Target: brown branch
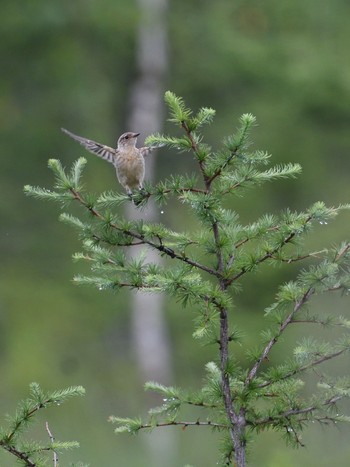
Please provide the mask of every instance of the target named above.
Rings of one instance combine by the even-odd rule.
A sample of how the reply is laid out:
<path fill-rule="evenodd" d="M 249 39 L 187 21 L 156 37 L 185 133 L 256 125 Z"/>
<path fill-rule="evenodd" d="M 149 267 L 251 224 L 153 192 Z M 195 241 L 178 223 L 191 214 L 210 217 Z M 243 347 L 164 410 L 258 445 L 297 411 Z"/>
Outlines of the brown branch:
<path fill-rule="evenodd" d="M 5 448 L 4 442 L 9 444 L 16 433 L 20 428 L 22 424 L 30 418 L 39 410 L 43 408 L 46 408 L 47 404 L 52 402 L 52 399 L 48 399 L 40 403 L 35 406 L 26 414 L 25 419 L 26 420 L 22 419 L 17 422 L 13 430 L 9 434 L 5 436 L 4 441 L 3 439 L 2 444 Z"/>
<path fill-rule="evenodd" d="M 231 438 L 235 454 L 235 459 L 238 466 L 245 467 L 246 455 L 246 443 L 244 435 L 246 423 L 244 406 L 238 409 L 240 410 L 235 410 L 230 383 L 230 377 L 228 372 L 229 360 L 229 347 L 230 339 L 228 315 L 228 309 L 220 307 L 220 337 L 219 341 L 220 359 L 221 382 L 223 394 L 223 398 L 226 415 L 230 423 L 229 433 Z M 220 235 L 218 222 L 212 222 L 212 228 L 217 254 L 217 270 L 222 277 L 224 270 L 224 262 L 221 248 L 220 247 Z M 229 285 L 227 280 L 222 278 L 220 281 L 220 287 L 221 291 L 225 292 Z M 208 181 L 208 189 L 210 191 L 211 181 Z"/>
<path fill-rule="evenodd" d="M 291 232 L 291 234 L 284 239 L 281 245 L 280 245 L 270 252 L 266 254 L 255 263 L 257 265 L 269 258 L 274 259 L 279 259 L 274 257 L 274 254 L 292 240 L 296 234 L 296 232 Z M 289 263 L 315 256 L 320 253 L 324 252 L 327 250 L 322 250 L 317 252 L 313 252 L 303 256 L 297 258 L 285 260 L 283 258 L 281 261 Z M 245 238 L 241 240 L 234 245 L 234 251 L 248 242 L 257 238 L 259 234 L 253 235 L 255 236 Z M 246 268 L 242 268 L 240 272 L 238 273 L 230 280 L 229 284 L 243 275 L 250 270 Z M 275 226 L 267 229 L 265 233 L 272 231 L 278 231 L 282 226 Z M 235 258 L 234 252 L 229 258 L 228 263 L 228 267 L 233 262 Z M 306 220 L 305 225 L 312 220 L 312 216 L 308 216 Z"/>
<path fill-rule="evenodd" d="M 179 193 L 191 192 L 194 193 L 200 193 L 204 194 L 208 192 L 207 191 L 199 188 L 187 188 L 181 187 L 183 188 L 173 189 L 165 189 L 160 191 L 160 194 Z M 142 193 L 141 191 L 142 196 L 142 200 L 140 202 L 141 205 L 141 202 L 147 199 L 147 200 L 151 198 L 151 196 L 156 196 L 158 193 L 156 189 L 154 192 L 143 189 Z M 132 194 L 130 198 L 133 198 Z"/>
<path fill-rule="evenodd" d="M 284 332 L 286 328 L 292 321 L 294 316 L 299 310 L 307 301 L 314 292 L 314 290 L 311 286 L 304 294 L 300 300 L 296 302 L 293 309 L 286 318 L 280 326 L 276 334 L 267 344 L 259 357 L 249 372 L 245 382 L 246 387 L 250 383 L 255 376 L 262 363 L 267 357 L 275 343 L 277 342 L 280 335 Z"/>
<path fill-rule="evenodd" d="M 227 371 L 229 360 L 229 353 L 228 346 L 230 341 L 228 319 L 228 312 L 226 308 L 220 305 L 217 305 L 220 315 L 220 339 L 219 343 L 220 355 L 220 361 L 221 383 L 223 394 L 223 399 L 226 415 L 230 424 L 228 428 L 235 454 L 235 458 L 238 466 L 245 466 L 245 442 L 244 438 L 245 422 L 245 414 L 242 407 L 237 414 L 233 407 L 229 375 Z M 223 256 L 220 246 L 220 235 L 218 222 L 214 221 L 212 224 L 212 229 L 214 240 L 216 246 L 217 266 L 214 274 L 218 278 L 221 291 L 225 292 L 229 285 L 227 280 L 223 278 L 224 266 Z M 196 156 L 202 173 L 204 184 L 206 188 L 206 192 L 210 193 L 212 181 L 221 173 L 211 177 L 206 174 L 204 164 L 199 155 L 198 147 L 187 124 L 183 120 L 182 125 L 190 141 L 192 149 Z"/>
<path fill-rule="evenodd" d="M 273 249 L 272 251 L 268 252 L 260 258 L 259 259 L 255 261 L 254 266 L 256 266 L 269 259 L 273 258 L 273 255 L 283 247 L 286 245 L 296 236 L 297 232 L 293 231 L 284 239 L 282 243 Z M 233 282 L 245 274 L 251 269 L 244 267 L 243 267 L 239 273 L 238 273 L 227 281 L 228 285 L 232 284 Z M 306 220 L 305 225 L 313 218 L 310 215 Z"/>
<path fill-rule="evenodd" d="M 309 319 L 297 319 L 292 321 L 291 324 L 318 324 L 324 326 L 336 326 L 348 328 L 348 326 L 343 323 L 339 322 L 335 322 L 324 320 L 318 320 L 315 318 L 311 318 Z"/>
<path fill-rule="evenodd" d="M 329 360 L 337 357 L 350 350 L 347 348 L 340 350 L 331 354 L 325 355 L 314 361 L 301 367 L 298 369 L 291 371 L 280 377 L 278 381 L 282 381 L 302 372 L 319 365 Z M 267 387 L 275 383 L 275 381 L 268 381 L 266 382 L 261 384 L 256 387 L 260 389 Z M 294 322 L 292 320 L 292 322 L 290 324 Z"/>
<path fill-rule="evenodd" d="M 32 461 L 27 453 L 20 451 L 15 447 L 10 444 L 15 434 L 20 428 L 24 421 L 22 418 L 16 425 L 13 430 L 0 441 L 0 445 L 7 451 L 25 462 L 27 467 L 36 467 L 36 462 Z M 26 421 L 30 418 L 39 410 L 46 407 L 46 405 L 53 401 L 50 399 L 48 399 L 37 405 L 26 414 Z"/>
<path fill-rule="evenodd" d="M 30 458 L 25 452 L 22 452 L 17 449 L 13 446 L 5 443 L 2 441 L 0 441 L 0 445 L 7 451 L 12 454 L 19 459 L 20 459 L 26 463 L 24 464 L 28 467 L 36 467 L 37 464 L 33 461 Z"/>
<path fill-rule="evenodd" d="M 136 246 L 144 244 L 144 242 L 142 241 L 134 241 L 127 243 L 114 242 L 106 240 L 99 236 L 93 233 L 92 234 L 92 238 L 96 241 L 105 243 L 112 246 L 128 247 L 132 246 Z"/>
<path fill-rule="evenodd" d="M 212 408 L 218 408 L 218 405 L 216 404 L 211 404 L 203 402 L 195 402 L 188 400 L 182 400 L 182 403 L 195 406 L 197 407 Z"/>
<path fill-rule="evenodd" d="M 330 292 L 337 291 L 342 289 L 346 289 L 348 292 L 349 288 L 349 287 L 343 284 L 341 284 L 331 287 L 327 288 L 326 291 L 326 292 Z"/>
<path fill-rule="evenodd" d="M 234 245 L 235 250 L 236 249 L 240 247 L 249 241 L 252 240 L 256 239 L 259 235 L 259 232 L 251 237 L 246 237 L 246 238 L 241 240 Z M 272 231 L 277 231 L 282 227 L 278 225 L 266 229 L 263 234 L 265 234 Z"/>
<path fill-rule="evenodd" d="M 119 282 L 115 281 L 114 284 L 117 287 L 123 287 L 133 289 L 137 288 L 140 290 L 154 289 L 158 287 L 150 285 L 149 285 L 141 283 L 137 285 L 135 284 L 123 282 Z M 210 303 L 220 310 L 223 308 L 219 301 L 214 297 L 212 297 L 208 295 L 201 295 L 200 293 L 199 297 L 205 301 L 206 303 Z M 178 287 L 181 288 L 186 291 L 189 290 L 182 286 Z M 231 340 L 230 336 L 229 338 L 229 342 Z"/>
<path fill-rule="evenodd" d="M 314 292 L 314 290 L 311 286 L 304 294 L 302 298 L 296 303 L 291 313 L 286 318 L 280 326 L 275 336 L 268 342 L 260 356 L 251 369 L 244 383 L 248 385 L 255 376 L 261 364 L 267 356 L 273 346 L 289 324 L 293 323 L 293 319 L 295 315 Z M 348 349 L 343 349 L 335 353 L 323 356 L 319 359 L 306 365 L 295 371 L 289 373 L 280 379 L 285 379 L 294 375 L 295 374 L 322 363 L 328 360 L 337 357 L 343 353 Z M 261 384 L 259 387 L 266 387 L 273 383 L 272 381 Z M 341 255 L 338 255 L 335 260 L 339 259 L 342 255 L 346 253 L 347 249 L 344 248 Z M 337 290 L 343 286 L 336 286 L 329 289 L 329 291 L 333 290 Z"/>
<path fill-rule="evenodd" d="M 181 255 L 177 253 L 172 249 L 162 244 L 157 244 L 149 240 L 145 239 L 143 235 L 133 231 L 126 229 L 124 229 L 113 223 L 109 223 L 109 226 L 118 231 L 124 234 L 134 238 L 140 240 L 140 244 L 144 244 L 150 246 L 155 249 L 173 259 L 177 259 L 196 268 L 204 271 L 221 279 L 222 274 L 215 270 L 193 260 L 186 256 Z M 71 188 L 70 190 L 72 194 L 74 199 L 76 200 L 91 212 L 92 215 L 101 220 L 105 220 L 102 214 L 94 208 L 88 205 L 88 204 L 81 196 L 77 191 Z"/>
<path fill-rule="evenodd" d="M 197 158 L 202 175 L 206 190 L 204 191 L 207 192 L 210 190 L 211 181 L 209 177 L 207 175 L 205 171 L 204 161 L 200 159 L 199 150 L 197 145 L 193 137 L 192 133 L 187 124 L 185 121 L 182 121 L 181 124 L 182 127 L 185 131 L 190 142 L 191 146 L 191 147 Z"/>
<path fill-rule="evenodd" d="M 317 256 L 321 253 L 325 253 L 327 250 L 325 249 L 320 251 L 308 253 L 304 255 L 302 255 L 292 258 L 287 259 L 281 258 L 272 257 L 273 259 L 280 260 L 280 261 L 288 263 L 288 264 L 306 259 L 312 257 L 319 257 Z"/>
<path fill-rule="evenodd" d="M 281 248 L 291 241 L 297 233 L 293 232 L 285 239 L 284 239 L 283 243 L 270 252 L 267 253 L 263 256 L 257 260 L 255 261 L 254 266 L 256 266 L 260 264 L 268 259 L 272 258 L 275 253 Z M 235 275 L 231 278 L 230 278 L 228 282 L 229 286 L 231 284 L 245 274 L 250 271 L 250 268 L 244 267 L 243 267 L 240 272 Z"/>
<path fill-rule="evenodd" d="M 291 409 L 284 412 L 279 413 L 274 416 L 270 416 L 263 419 L 257 420 L 253 422 L 248 421 L 248 424 L 256 426 L 257 425 L 268 424 L 272 424 L 283 418 L 288 418 L 293 416 L 312 413 L 316 410 L 321 406 L 329 406 L 334 404 L 345 397 L 345 395 L 338 395 L 330 398 L 324 401 L 320 405 L 315 405 L 300 409 Z"/>
<path fill-rule="evenodd" d="M 350 243 L 348 243 L 340 250 L 335 258 L 335 261 L 339 261 L 347 252 L 350 248 Z"/>
<path fill-rule="evenodd" d="M 233 158 L 237 156 L 237 152 L 238 148 L 236 148 L 232 151 L 231 151 L 230 155 L 217 171 L 212 175 L 209 179 L 210 184 L 218 177 L 231 161 Z M 226 189 L 224 193 L 228 191 Z"/>
<path fill-rule="evenodd" d="M 220 192 L 222 195 L 227 194 L 238 188 L 242 186 L 244 182 L 247 182 L 252 180 L 254 180 L 249 178 L 251 177 L 246 177 L 243 181 L 234 183 L 234 184 L 230 186 L 224 190 Z"/>
<path fill-rule="evenodd" d="M 208 192 L 207 191 L 199 188 L 180 188 L 178 189 L 166 189 L 161 191 L 162 194 L 166 194 L 174 192 L 177 193 L 187 192 L 200 193 L 204 194 Z M 157 194 L 156 190 L 155 192 L 146 192 L 145 198 L 150 198 L 153 194 L 153 196 Z"/>
<path fill-rule="evenodd" d="M 228 429 L 230 427 L 224 424 L 222 424 L 216 423 L 209 420 L 205 422 L 202 422 L 198 420 L 196 421 L 176 421 L 162 422 L 158 422 L 154 424 L 144 424 L 140 426 L 140 429 L 145 429 L 157 427 L 178 426 L 182 426 L 184 430 L 185 429 L 189 426 L 203 426 L 220 428 L 224 429 Z"/>

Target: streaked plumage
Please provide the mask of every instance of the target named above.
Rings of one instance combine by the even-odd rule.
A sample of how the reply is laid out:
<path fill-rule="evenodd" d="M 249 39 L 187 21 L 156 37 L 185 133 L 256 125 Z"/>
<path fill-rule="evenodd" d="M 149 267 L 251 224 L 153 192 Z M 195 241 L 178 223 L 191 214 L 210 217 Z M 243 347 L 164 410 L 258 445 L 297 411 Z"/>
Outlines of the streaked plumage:
<path fill-rule="evenodd" d="M 138 133 L 127 132 L 120 136 L 117 143 L 117 148 L 113 148 L 76 135 L 67 130 L 62 127 L 62 131 L 78 142 L 91 152 L 113 164 L 116 170 L 118 180 L 128 193 L 131 194 L 133 189 L 142 189 L 145 172 L 145 168 L 144 157 L 148 155 L 156 147 L 147 147 L 137 148 L 136 145 Z"/>

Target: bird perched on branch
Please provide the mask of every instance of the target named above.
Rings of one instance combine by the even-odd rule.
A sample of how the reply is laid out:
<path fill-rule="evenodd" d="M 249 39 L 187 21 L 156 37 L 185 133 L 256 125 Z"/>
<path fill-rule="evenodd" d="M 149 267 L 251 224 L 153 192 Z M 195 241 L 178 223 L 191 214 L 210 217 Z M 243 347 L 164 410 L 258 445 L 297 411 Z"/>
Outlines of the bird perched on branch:
<path fill-rule="evenodd" d="M 140 133 L 126 132 L 119 137 L 116 149 L 76 135 L 67 130 L 62 127 L 62 131 L 77 141 L 89 151 L 113 164 L 116 170 L 117 178 L 128 194 L 132 196 L 132 190 L 137 189 L 142 190 L 145 171 L 145 166 L 144 157 L 157 147 L 151 147 L 153 146 L 137 148 L 136 146 L 137 138 Z"/>

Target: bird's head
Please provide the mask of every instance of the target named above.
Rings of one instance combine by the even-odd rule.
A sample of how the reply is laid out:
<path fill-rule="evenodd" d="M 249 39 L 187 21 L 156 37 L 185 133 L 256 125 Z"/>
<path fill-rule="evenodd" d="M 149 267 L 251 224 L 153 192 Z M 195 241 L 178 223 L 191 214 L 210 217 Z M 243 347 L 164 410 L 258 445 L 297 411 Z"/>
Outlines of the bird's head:
<path fill-rule="evenodd" d="M 118 148 L 124 148 L 130 146 L 136 146 L 137 137 L 138 137 L 140 133 L 126 132 L 119 137 L 117 144 Z"/>

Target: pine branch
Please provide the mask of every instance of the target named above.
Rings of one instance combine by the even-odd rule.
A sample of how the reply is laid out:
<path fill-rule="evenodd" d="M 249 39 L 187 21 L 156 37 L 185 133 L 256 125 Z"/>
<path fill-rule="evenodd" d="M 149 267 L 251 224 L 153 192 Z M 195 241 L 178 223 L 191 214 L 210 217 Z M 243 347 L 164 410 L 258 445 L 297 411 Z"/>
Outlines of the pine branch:
<path fill-rule="evenodd" d="M 295 416 L 307 414 L 311 414 L 316 411 L 320 409 L 322 406 L 326 408 L 332 406 L 345 397 L 344 395 L 336 395 L 324 401 L 320 404 L 314 405 L 307 407 L 302 408 L 290 409 L 281 413 L 251 422 L 247 423 L 255 426 L 262 425 L 274 424 L 278 424 L 280 420 L 289 419 Z M 328 420 L 337 420 L 337 417 L 327 417 Z M 308 418 L 300 420 L 310 420 Z M 322 417 L 323 419 L 326 417 Z"/>
<path fill-rule="evenodd" d="M 256 123 L 256 119 L 253 115 L 249 114 L 245 114 L 240 118 L 241 126 L 236 135 L 226 140 L 225 145 L 228 149 L 229 153 L 225 160 L 216 170 L 211 176 L 208 180 L 210 184 L 219 176 L 220 176 L 233 159 L 239 155 L 239 151 L 247 146 L 248 139 L 249 133 L 251 129 Z"/>
<path fill-rule="evenodd" d="M 285 330 L 287 326 L 291 323 L 295 315 L 309 299 L 314 292 L 314 288 L 310 287 L 305 292 L 300 300 L 296 302 L 294 308 L 279 327 L 279 328 L 275 335 L 270 340 L 264 348 L 260 356 L 255 363 L 249 372 L 247 377 L 245 381 L 245 386 L 248 386 L 249 384 L 255 377 L 262 363 L 268 356 L 273 346 L 277 343 L 278 339 Z"/>
<path fill-rule="evenodd" d="M 328 251 L 325 249 L 319 251 L 307 253 L 302 255 L 300 255 L 293 257 L 285 258 L 276 256 L 272 256 L 271 258 L 283 262 L 290 264 L 296 262 L 302 261 L 309 258 L 317 258 L 321 257 L 319 255 L 323 253 L 325 253 Z"/>
<path fill-rule="evenodd" d="M 1 446 L 7 451 L 18 459 L 19 459 L 24 462 L 24 465 L 28 467 L 37 467 L 37 465 L 28 455 L 28 454 L 19 450 L 15 447 L 9 444 L 4 443 L 1 439 L 0 441 L 0 446 Z"/>
<path fill-rule="evenodd" d="M 16 445 L 19 444 L 18 439 L 39 410 L 46 408 L 52 405 L 57 405 L 71 397 L 78 395 L 82 395 L 85 393 L 84 389 L 80 386 L 54 391 L 48 394 L 43 392 L 37 383 L 30 384 L 30 397 L 20 402 L 15 415 L 9 419 L 9 428 L 1 433 L 0 438 L 0 447 L 1 447 L 25 463 L 23 464 L 30 467 L 35 467 L 41 465 L 32 458 L 36 454 L 40 454 L 46 451 L 55 450 L 57 446 L 53 444 L 49 447 L 31 443 L 25 443 L 21 442 L 21 449 Z M 79 445 L 74 442 L 72 443 L 56 443 L 58 448 L 67 449 Z"/>
<path fill-rule="evenodd" d="M 293 324 L 318 324 L 322 326 L 328 326 L 343 327 L 347 329 L 350 329 L 350 321 L 345 319 L 345 318 L 340 317 L 336 319 L 332 318 L 332 317 L 325 319 L 318 319 L 315 317 L 311 318 L 299 319 L 295 319 L 290 323 Z M 336 290 L 339 290 L 338 286 Z"/>
<path fill-rule="evenodd" d="M 167 91 L 165 94 L 165 100 L 170 110 L 172 119 L 170 117 L 169 121 L 176 123 L 189 120 L 191 116 L 192 112 L 190 109 L 186 108 L 184 101 L 181 97 L 176 96 L 173 92 Z"/>
<path fill-rule="evenodd" d="M 229 427 L 227 425 L 223 424 L 216 423 L 209 420 L 204 422 L 205 421 L 196 420 L 198 421 L 177 421 L 161 422 L 157 422 L 154 424 L 145 424 L 140 427 L 142 429 L 152 428 L 156 427 L 177 426 L 182 426 L 184 430 L 185 429 L 189 426 L 204 426 L 208 427 L 224 429 L 228 429 Z"/>
<path fill-rule="evenodd" d="M 54 444 L 55 440 L 51 432 L 47 421 L 46 420 L 45 427 L 47 432 L 50 440 L 52 446 Z M 58 457 L 56 452 L 53 448 L 53 465 L 54 467 L 58 467 Z"/>
<path fill-rule="evenodd" d="M 156 421 L 149 423 L 143 423 L 139 420 L 128 419 L 111 416 L 109 419 L 112 423 L 116 423 L 120 425 L 115 430 L 115 432 L 120 433 L 135 433 L 141 430 L 146 429 L 150 429 L 166 427 L 173 426 L 181 426 L 183 430 L 190 426 L 198 426 L 216 428 L 227 430 L 228 426 L 224 424 L 213 422 L 209 420 L 205 421 L 195 420 L 197 421 L 184 421 L 172 420 L 160 422 Z"/>
<path fill-rule="evenodd" d="M 297 234 L 300 233 L 299 230 L 295 230 L 290 232 L 288 236 L 283 239 L 282 242 L 270 251 L 254 261 L 254 267 L 273 257 L 279 250 L 292 241 Z M 232 284 L 235 281 L 241 277 L 245 274 L 250 271 L 250 268 L 244 267 L 236 274 L 228 280 L 228 285 Z M 308 216 L 305 221 L 305 226 L 312 220 L 312 216 Z"/>
<path fill-rule="evenodd" d="M 177 259 L 189 265 L 202 270 L 208 273 L 217 277 L 221 277 L 221 273 L 212 268 L 206 266 L 193 260 L 186 256 L 176 253 L 173 249 L 166 246 L 161 243 L 157 244 L 149 240 L 145 239 L 144 235 L 127 229 L 124 229 L 112 222 L 108 224 L 111 228 L 123 233 L 124 234 L 133 238 L 140 240 L 141 244 L 147 245 L 157 250 L 161 253 L 173 259 Z M 71 189 L 74 199 L 78 201 L 82 205 L 90 211 L 92 215 L 101 220 L 104 220 L 104 216 L 92 206 L 87 203 L 77 191 Z"/>
<path fill-rule="evenodd" d="M 211 182 L 209 177 L 207 175 L 205 170 L 205 166 L 204 162 L 205 156 L 204 154 L 200 152 L 198 144 L 187 122 L 185 120 L 181 122 L 181 124 L 187 135 L 188 139 L 189 139 L 192 150 L 196 157 L 198 161 L 201 172 L 203 177 L 204 183 L 207 192 L 209 190 Z"/>
<path fill-rule="evenodd" d="M 242 166 L 239 170 L 226 174 L 221 177 L 221 184 L 219 190 L 222 195 L 232 193 L 239 188 L 243 188 L 250 185 L 253 186 L 259 185 L 264 182 L 271 181 L 277 179 L 290 178 L 294 178 L 301 173 L 301 166 L 298 164 L 288 164 L 284 166 L 276 166 L 264 172 L 259 172 L 249 166 Z"/>
<path fill-rule="evenodd" d="M 350 345 L 349 347 L 324 355 L 319 358 L 294 370 L 288 372 L 278 378 L 278 381 L 281 382 L 303 372 L 304 372 L 329 360 L 333 359 L 349 351 Z M 257 385 L 257 388 L 261 389 L 272 385 L 277 381 L 271 380 L 262 383 Z"/>

